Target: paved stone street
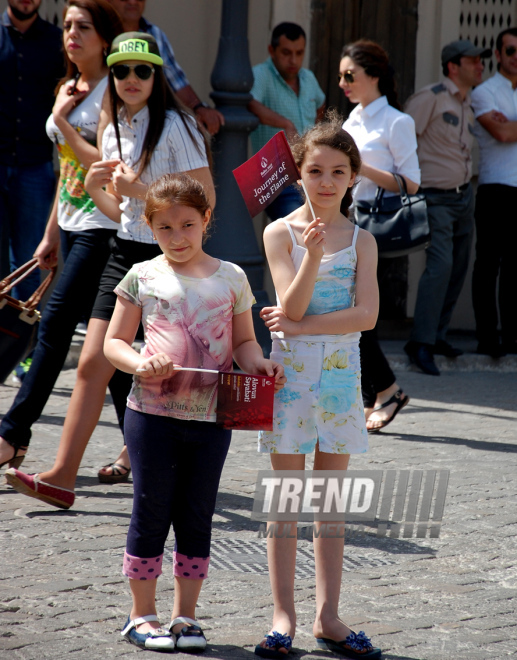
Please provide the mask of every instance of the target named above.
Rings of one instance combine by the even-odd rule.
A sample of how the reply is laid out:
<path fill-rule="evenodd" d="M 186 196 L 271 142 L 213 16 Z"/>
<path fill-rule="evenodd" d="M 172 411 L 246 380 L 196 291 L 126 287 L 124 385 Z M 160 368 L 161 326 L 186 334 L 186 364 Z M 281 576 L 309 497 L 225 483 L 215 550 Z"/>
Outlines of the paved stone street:
<path fill-rule="evenodd" d="M 368 534 L 346 540 L 341 602 L 342 617 L 357 630 L 364 629 L 390 660 L 496 659 L 517 655 L 517 497 L 517 372 L 444 370 L 440 379 L 401 369 L 397 377 L 412 401 L 386 432 L 371 436 L 370 451 L 351 460 L 353 470 L 451 470 L 440 538 L 377 538 L 374 528 L 366 528 Z M 142 652 L 120 639 L 119 633 L 131 606 L 126 580 L 121 576 L 121 561 L 131 509 L 132 484 L 109 486 L 97 483 L 96 469 L 117 456 L 121 442 L 112 407 L 107 403 L 100 423 L 87 450 L 77 482 L 75 506 L 63 512 L 0 486 L 1 541 L 0 598 L 0 657 L 12 659 L 119 658 Z M 236 432 L 223 475 L 215 520 L 211 570 L 200 597 L 198 616 L 210 641 L 204 658 L 252 659 L 254 646 L 269 628 L 272 610 L 265 556 L 265 540 L 257 537 L 259 523 L 249 520 L 257 470 L 270 468 L 267 456 L 257 454 L 255 433 Z M 33 442 L 22 469 L 33 473 L 52 464 L 76 371 L 64 371 L 39 423 L 34 428 Z M 311 632 L 315 597 L 311 542 L 300 539 L 296 594 L 299 618 L 294 658 L 330 658 L 331 653 L 317 651 Z M 158 608 L 163 621 L 167 621 L 173 596 L 170 551 L 158 587 Z M 0 385 L 0 414 L 7 410 L 17 390 Z"/>

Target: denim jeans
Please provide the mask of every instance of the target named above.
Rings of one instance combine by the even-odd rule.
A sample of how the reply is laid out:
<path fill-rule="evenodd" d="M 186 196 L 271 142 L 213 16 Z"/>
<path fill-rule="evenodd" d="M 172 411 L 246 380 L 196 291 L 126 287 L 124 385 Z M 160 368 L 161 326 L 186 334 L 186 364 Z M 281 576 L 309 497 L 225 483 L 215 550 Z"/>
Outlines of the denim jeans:
<path fill-rule="evenodd" d="M 31 259 L 43 236 L 53 200 L 55 189 L 55 179 L 52 162 L 46 162 L 40 165 L 24 167 L 8 167 L 0 164 L 0 277 L 4 277 L 9 273 Z M 36 270 L 13 289 L 12 295 L 23 301 L 27 300 L 40 283 L 40 271 Z"/>
<path fill-rule="evenodd" d="M 431 235 L 431 243 L 426 252 L 426 268 L 420 279 L 414 316 L 414 325 L 411 337 L 413 341 L 432 345 L 445 338 L 452 314 L 462 288 L 468 267 L 474 224 L 474 197 L 472 187 L 470 184 L 465 190 L 458 192 L 454 191 L 432 192 L 425 191 Z"/>
<path fill-rule="evenodd" d="M 0 424 L 0 436 L 15 447 L 27 446 L 30 440 L 32 424 L 38 420 L 49 397 L 65 361 L 77 323 L 81 319 L 89 316 L 96 297 L 100 278 L 110 253 L 109 240 L 115 235 L 115 231 L 106 229 L 94 229 L 80 232 L 66 232 L 61 230 L 61 239 L 66 260 L 61 274 L 50 298 L 43 312 L 38 335 L 38 342 L 34 352 L 31 366 L 25 377 L 12 405 Z"/>
<path fill-rule="evenodd" d="M 285 217 L 298 208 L 304 203 L 300 188 L 296 183 L 283 190 L 280 194 L 266 209 L 266 213 L 272 221 Z"/>

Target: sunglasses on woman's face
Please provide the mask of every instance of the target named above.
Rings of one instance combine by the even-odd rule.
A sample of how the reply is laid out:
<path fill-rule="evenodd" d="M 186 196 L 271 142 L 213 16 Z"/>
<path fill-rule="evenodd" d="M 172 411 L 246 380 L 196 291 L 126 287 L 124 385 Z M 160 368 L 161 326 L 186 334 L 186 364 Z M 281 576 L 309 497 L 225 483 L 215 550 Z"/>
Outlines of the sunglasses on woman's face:
<path fill-rule="evenodd" d="M 355 77 L 354 73 L 350 70 L 345 71 L 347 72 L 340 72 L 338 75 L 338 82 L 341 82 L 341 79 L 344 78 L 345 82 L 349 84 L 351 84 L 355 82 Z"/>
<path fill-rule="evenodd" d="M 122 64 L 118 64 L 111 67 L 111 70 L 114 76 L 118 80 L 123 80 L 129 77 L 130 71 L 134 71 L 135 75 L 142 80 L 148 80 L 154 72 L 154 68 L 146 64 L 132 65 Z"/>
<path fill-rule="evenodd" d="M 509 46 L 505 48 L 505 52 L 506 56 L 511 57 L 517 52 L 517 48 L 514 46 Z"/>

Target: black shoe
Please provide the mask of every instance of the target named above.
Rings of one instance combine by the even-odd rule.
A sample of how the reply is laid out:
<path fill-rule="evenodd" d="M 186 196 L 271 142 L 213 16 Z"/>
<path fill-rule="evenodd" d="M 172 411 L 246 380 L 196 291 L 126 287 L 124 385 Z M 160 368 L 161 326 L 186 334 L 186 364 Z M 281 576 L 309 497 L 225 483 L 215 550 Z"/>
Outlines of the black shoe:
<path fill-rule="evenodd" d="M 512 343 L 512 341 L 508 342 L 503 341 L 502 346 L 503 355 L 510 354 L 512 355 L 517 354 L 517 340 L 513 341 Z"/>
<path fill-rule="evenodd" d="M 410 341 L 405 345 L 404 349 L 410 360 L 410 362 L 414 364 L 425 374 L 439 376 L 440 372 L 435 364 L 431 345 Z"/>
<path fill-rule="evenodd" d="M 463 355 L 463 351 L 450 345 L 449 343 L 443 340 L 438 340 L 434 346 L 433 351 L 434 355 L 442 355 L 449 358 L 455 358 Z"/>
<path fill-rule="evenodd" d="M 479 342 L 476 352 L 482 355 L 486 355 L 490 356 L 495 359 L 498 359 L 506 355 L 505 349 L 497 342 Z"/>

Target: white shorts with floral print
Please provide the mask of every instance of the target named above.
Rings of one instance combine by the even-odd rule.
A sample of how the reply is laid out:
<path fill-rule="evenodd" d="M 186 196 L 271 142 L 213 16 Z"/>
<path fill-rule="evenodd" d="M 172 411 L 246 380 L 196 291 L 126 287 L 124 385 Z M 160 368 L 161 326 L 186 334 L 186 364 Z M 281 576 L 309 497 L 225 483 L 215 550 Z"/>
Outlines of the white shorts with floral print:
<path fill-rule="evenodd" d="M 275 395 L 273 422 L 273 430 L 259 432 L 259 453 L 305 454 L 311 453 L 319 442 L 319 450 L 326 453 L 347 454 L 367 452 L 368 440 L 361 391 L 361 380 L 359 346 L 357 342 L 308 342 L 275 338 L 270 358 L 283 365 L 287 379 L 286 386 Z"/>

